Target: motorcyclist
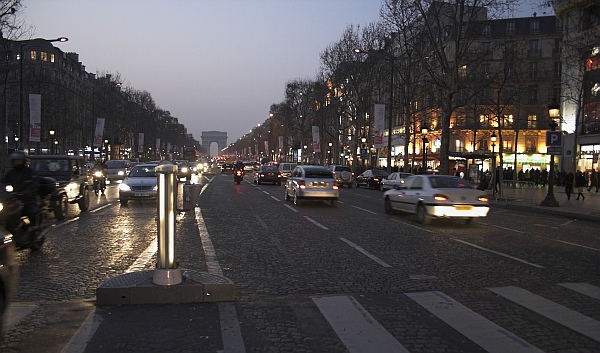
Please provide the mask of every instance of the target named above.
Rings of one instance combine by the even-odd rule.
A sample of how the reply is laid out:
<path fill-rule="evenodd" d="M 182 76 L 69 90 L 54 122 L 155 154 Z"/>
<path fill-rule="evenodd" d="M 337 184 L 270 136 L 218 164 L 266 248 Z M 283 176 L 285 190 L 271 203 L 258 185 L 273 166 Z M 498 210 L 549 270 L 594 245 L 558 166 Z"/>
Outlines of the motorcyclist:
<path fill-rule="evenodd" d="M 243 175 L 244 173 L 245 175 L 244 168 L 244 163 L 241 161 L 237 161 L 235 165 L 234 172 L 234 177 L 237 170 L 241 170 Z"/>
<path fill-rule="evenodd" d="M 102 178 L 99 180 L 100 184 L 100 188 L 102 189 L 106 187 L 106 177 L 107 167 L 106 163 L 102 160 L 97 160 L 95 165 L 92 168 L 92 175 L 96 174 L 95 173 L 95 172 L 100 171 L 102 174 Z"/>
<path fill-rule="evenodd" d="M 34 173 L 31 168 L 27 165 L 27 155 L 22 151 L 16 151 L 10 154 L 9 159 L 12 167 L 1 180 L 2 183 L 12 186 L 12 191 L 22 196 L 20 198 L 24 204 L 23 214 L 28 217 L 32 224 L 36 224 L 38 212 L 37 199 L 37 191 L 39 184 L 34 177 Z"/>

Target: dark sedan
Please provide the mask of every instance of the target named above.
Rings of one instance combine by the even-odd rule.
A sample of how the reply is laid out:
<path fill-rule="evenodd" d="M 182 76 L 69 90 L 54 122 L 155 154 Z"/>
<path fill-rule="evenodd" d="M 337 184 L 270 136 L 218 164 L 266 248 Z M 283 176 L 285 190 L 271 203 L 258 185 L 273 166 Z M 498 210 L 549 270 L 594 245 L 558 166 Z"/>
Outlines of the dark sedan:
<path fill-rule="evenodd" d="M 225 163 L 221 165 L 221 174 L 228 173 L 233 173 L 235 168 L 235 165 L 231 163 Z"/>
<path fill-rule="evenodd" d="M 379 189 L 381 181 L 385 179 L 389 175 L 386 171 L 382 170 L 374 169 L 370 169 L 365 171 L 356 178 L 356 187 L 365 186 L 371 189 Z"/>
<path fill-rule="evenodd" d="M 254 174 L 254 183 L 258 184 L 267 183 L 271 183 L 281 185 L 282 181 L 282 175 L 277 166 L 272 165 L 270 166 L 260 166 L 259 170 Z"/>

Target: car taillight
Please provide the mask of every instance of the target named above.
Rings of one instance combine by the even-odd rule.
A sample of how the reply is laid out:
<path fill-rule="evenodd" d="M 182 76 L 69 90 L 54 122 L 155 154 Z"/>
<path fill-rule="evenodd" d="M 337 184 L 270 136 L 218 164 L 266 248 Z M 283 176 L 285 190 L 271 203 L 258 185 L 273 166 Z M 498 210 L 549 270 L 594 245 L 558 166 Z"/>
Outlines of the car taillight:
<path fill-rule="evenodd" d="M 265 177 L 265 175 L 266 174 L 262 173 L 261 172 L 260 177 Z"/>
<path fill-rule="evenodd" d="M 488 202 L 488 198 L 483 196 L 480 196 L 478 199 L 478 201 L 484 202 Z"/>
<path fill-rule="evenodd" d="M 373 181 L 375 182 L 379 182 L 379 178 L 374 178 Z"/>
<path fill-rule="evenodd" d="M 338 185 L 334 183 L 333 185 L 333 189 L 336 190 L 340 189 L 339 188 Z"/>
<path fill-rule="evenodd" d="M 444 196 L 446 195 L 437 194 L 433 196 L 434 200 L 439 201 L 448 201 L 448 197 Z"/>
<path fill-rule="evenodd" d="M 239 177 L 240 176 L 242 175 L 242 172 L 238 170 L 236 173 Z"/>
<path fill-rule="evenodd" d="M 304 189 L 306 188 L 305 181 L 303 180 L 299 182 L 299 188 Z"/>

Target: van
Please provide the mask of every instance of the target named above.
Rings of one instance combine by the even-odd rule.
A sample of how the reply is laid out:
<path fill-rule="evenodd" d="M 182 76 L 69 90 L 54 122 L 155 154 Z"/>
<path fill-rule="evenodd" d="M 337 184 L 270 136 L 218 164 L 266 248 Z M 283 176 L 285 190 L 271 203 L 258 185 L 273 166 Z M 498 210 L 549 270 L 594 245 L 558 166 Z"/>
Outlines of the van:
<path fill-rule="evenodd" d="M 297 163 L 280 163 L 278 167 L 279 167 L 279 171 L 280 171 L 282 175 L 282 178 L 285 182 L 290 175 L 293 169 L 296 167 Z"/>

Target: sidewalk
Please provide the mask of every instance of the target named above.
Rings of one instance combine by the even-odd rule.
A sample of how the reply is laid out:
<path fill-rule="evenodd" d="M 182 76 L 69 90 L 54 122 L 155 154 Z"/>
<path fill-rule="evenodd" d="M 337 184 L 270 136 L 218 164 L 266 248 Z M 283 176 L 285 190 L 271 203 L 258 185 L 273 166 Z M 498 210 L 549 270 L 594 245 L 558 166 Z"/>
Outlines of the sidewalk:
<path fill-rule="evenodd" d="M 539 187 L 520 187 L 504 186 L 500 195 L 496 194 L 494 199 L 492 194 L 492 190 L 486 190 L 490 198 L 490 205 L 506 208 L 516 209 L 572 218 L 597 222 L 600 222 L 600 192 L 596 193 L 594 188 L 591 192 L 584 189 L 585 200 L 581 199 L 577 200 L 577 191 L 571 194 L 571 199 L 568 200 L 563 186 L 554 186 L 554 195 L 559 204 L 559 207 L 548 207 L 539 205 L 545 198 L 548 192 L 547 188 Z"/>

